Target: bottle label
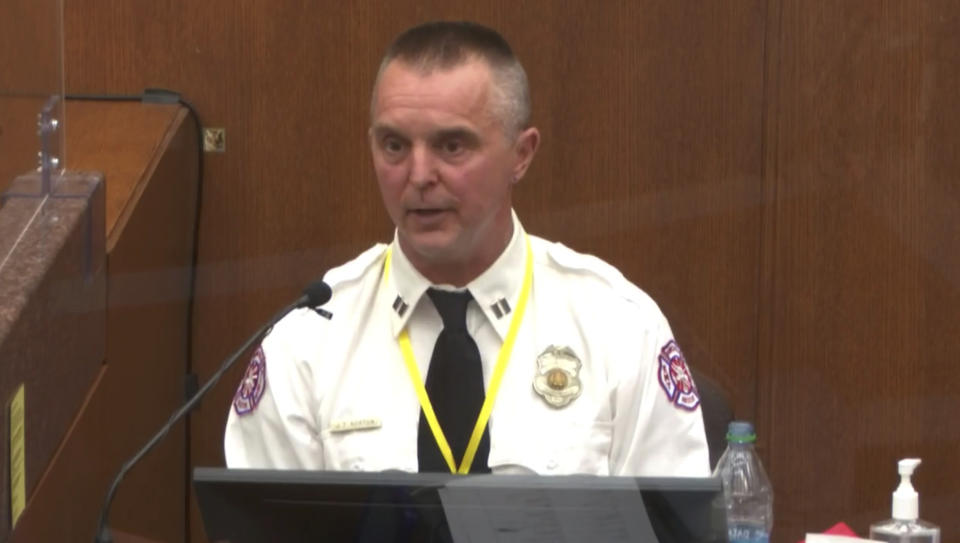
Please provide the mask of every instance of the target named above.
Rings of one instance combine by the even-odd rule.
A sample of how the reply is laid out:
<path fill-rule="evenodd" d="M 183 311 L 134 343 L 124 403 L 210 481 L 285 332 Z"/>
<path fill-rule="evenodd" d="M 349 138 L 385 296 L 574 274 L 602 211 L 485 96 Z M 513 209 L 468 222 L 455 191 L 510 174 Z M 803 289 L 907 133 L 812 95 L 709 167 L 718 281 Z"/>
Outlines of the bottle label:
<path fill-rule="evenodd" d="M 769 543 L 769 535 L 765 528 L 761 526 L 738 524 L 728 526 L 728 537 L 730 543 Z"/>

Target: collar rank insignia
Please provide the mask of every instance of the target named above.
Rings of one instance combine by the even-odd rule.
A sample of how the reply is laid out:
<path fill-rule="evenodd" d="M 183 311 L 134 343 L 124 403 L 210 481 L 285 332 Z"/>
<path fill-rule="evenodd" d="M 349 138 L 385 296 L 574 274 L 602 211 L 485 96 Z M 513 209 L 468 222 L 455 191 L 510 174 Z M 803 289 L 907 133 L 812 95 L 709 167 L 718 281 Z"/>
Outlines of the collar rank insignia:
<path fill-rule="evenodd" d="M 258 347 L 252 356 L 245 374 L 236 392 L 233 405 L 237 415 L 242 416 L 254 412 L 265 390 L 266 384 L 266 361 L 262 348 Z"/>
<path fill-rule="evenodd" d="M 398 316 L 403 317 L 409 306 L 402 298 L 401 296 L 397 295 L 392 305 L 392 307 L 398 315 Z"/>
<path fill-rule="evenodd" d="M 560 347 L 551 344 L 537 359 L 537 372 L 533 385 L 534 390 L 552 407 L 563 408 L 579 396 L 582 390 L 582 385 L 578 375 L 582 365 L 579 359 L 570 347 Z"/>
<path fill-rule="evenodd" d="M 659 364 L 658 378 L 661 386 L 670 401 L 679 408 L 690 411 L 696 410 L 700 403 L 699 394 L 683 355 L 677 343 L 672 338 L 662 349 L 658 358 Z"/>

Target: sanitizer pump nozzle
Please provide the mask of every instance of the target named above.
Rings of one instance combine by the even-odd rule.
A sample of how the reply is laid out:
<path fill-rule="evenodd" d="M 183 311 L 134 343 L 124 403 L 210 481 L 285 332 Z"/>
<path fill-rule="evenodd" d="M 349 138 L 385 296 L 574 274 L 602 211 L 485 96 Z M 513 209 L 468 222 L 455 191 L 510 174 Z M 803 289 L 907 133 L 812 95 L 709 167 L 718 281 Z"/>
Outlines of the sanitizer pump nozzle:
<path fill-rule="evenodd" d="M 909 458 L 898 461 L 898 472 L 902 480 L 892 496 L 892 519 L 870 525 L 870 540 L 874 540 L 889 543 L 940 543 L 940 531 L 937 526 L 919 519 L 919 501 L 918 494 L 912 484 L 911 477 L 921 460 L 917 458 Z"/>
<path fill-rule="evenodd" d="M 902 459 L 898 463 L 898 471 L 901 477 L 901 481 L 899 487 L 893 492 L 892 507 L 892 517 L 897 520 L 912 521 L 918 519 L 919 515 L 918 494 L 914 488 L 911 481 L 911 477 L 915 469 L 922 461 L 917 458 Z"/>

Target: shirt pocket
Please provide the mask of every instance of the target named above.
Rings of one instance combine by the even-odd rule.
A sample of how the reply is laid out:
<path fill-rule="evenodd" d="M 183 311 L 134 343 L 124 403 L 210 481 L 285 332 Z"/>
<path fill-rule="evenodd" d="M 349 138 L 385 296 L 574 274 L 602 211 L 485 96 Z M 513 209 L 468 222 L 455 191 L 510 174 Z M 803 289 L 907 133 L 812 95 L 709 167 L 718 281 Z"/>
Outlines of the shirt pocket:
<path fill-rule="evenodd" d="M 324 454 L 324 464 L 326 469 L 338 471 L 381 471 L 388 470 L 417 471 L 416 451 L 413 451 L 412 462 L 410 451 L 406 450 L 394 436 L 382 427 L 376 428 L 349 430 L 332 430 L 328 428 L 321 431 Z"/>
<path fill-rule="evenodd" d="M 491 452 L 489 465 L 494 473 L 534 473 L 542 475 L 566 475 L 575 474 L 610 475 L 609 460 L 613 429 L 613 423 L 595 421 L 591 423 L 553 424 L 535 429 L 527 428 L 518 428 L 499 438 L 504 441 L 496 444 Z"/>

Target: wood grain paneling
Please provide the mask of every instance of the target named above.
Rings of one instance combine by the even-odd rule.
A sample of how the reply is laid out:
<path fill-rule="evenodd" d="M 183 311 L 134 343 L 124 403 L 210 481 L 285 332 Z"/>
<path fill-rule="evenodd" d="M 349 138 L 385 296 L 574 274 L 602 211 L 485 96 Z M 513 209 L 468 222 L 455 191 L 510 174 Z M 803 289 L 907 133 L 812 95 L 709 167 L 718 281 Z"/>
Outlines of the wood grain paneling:
<path fill-rule="evenodd" d="M 783 1 L 780 6 L 777 81 L 769 115 L 777 121 L 768 131 L 769 191 L 775 195 L 765 228 L 770 238 L 770 295 L 764 308 L 770 323 L 760 354 L 760 421 L 769 444 L 767 457 L 778 499 L 777 531 L 783 541 L 843 519 L 863 534 L 870 522 L 890 517 L 890 492 L 896 487 L 896 459 L 916 455 L 925 460 L 914 480 L 922 495 L 921 515 L 945 527 L 945 541 L 959 533 L 956 451 L 960 445 L 960 429 L 948 419 L 960 410 L 955 364 L 960 350 L 960 309 L 958 248 L 957 134 L 949 131 L 960 113 L 956 98 L 959 67 L 957 60 L 960 7 L 955 3 Z"/>
<path fill-rule="evenodd" d="M 115 385 L 111 405 L 127 405 L 137 413 L 136 425 L 125 430 L 126 443 L 113 449 L 125 458 L 137 451 L 184 401 L 184 376 L 187 370 L 189 300 L 196 200 L 198 138 L 192 121 L 183 107 L 134 104 L 99 104 L 109 110 L 134 110 L 142 134 L 129 137 L 125 159 L 107 160 L 111 154 L 105 148 L 84 155 L 89 164 L 100 162 L 107 173 L 114 169 L 118 178 L 128 172 L 138 182 L 116 191 L 129 194 L 127 199 L 108 197 L 108 217 L 116 218 L 108 237 L 108 322 L 107 363 L 113 366 Z M 161 541 L 181 541 L 185 525 L 183 498 L 186 488 L 183 470 L 186 460 L 186 425 L 183 421 L 172 428 L 167 436 L 130 474 L 119 489 L 111 516 L 111 526 Z M 99 116 L 117 122 L 122 115 L 104 113 Z M 116 431 L 108 428 L 99 432 L 103 440 Z M 143 149 L 150 149 L 152 154 L 142 155 Z"/>
<path fill-rule="evenodd" d="M 0 24 L 3 30 L 0 34 L 0 96 L 21 95 L 50 95 L 62 92 L 62 64 L 61 19 L 63 11 L 63 0 L 5 0 L 0 7 Z"/>
<path fill-rule="evenodd" d="M 74 156 L 70 169 L 88 169 L 96 167 L 111 181 L 106 196 L 107 252 L 113 253 L 131 217 L 137 209 L 159 162 L 167 151 L 187 159 L 191 149 L 185 147 L 197 138 L 186 134 L 172 138 L 182 123 L 187 125 L 183 130 L 189 130 L 191 121 L 185 118 L 187 110 L 179 111 L 169 105 L 147 104 L 135 102 L 85 101 L 69 101 L 68 112 L 78 134 L 67 141 Z M 158 251 L 157 258 L 163 254 Z M 189 196 L 189 191 L 182 196 Z"/>
<path fill-rule="evenodd" d="M 36 168 L 38 163 L 37 153 L 40 147 L 39 141 L 36 135 L 37 127 L 37 115 L 44 105 L 45 99 L 32 97 L 10 97 L 0 96 L 0 192 L 6 191 L 16 176 L 29 172 Z"/>
<path fill-rule="evenodd" d="M 50 96 L 61 95 L 63 91 L 62 26 L 63 0 L 4 0 L 0 5 L 0 191 L 6 189 L 15 175 L 23 174 L 37 167 L 37 153 L 40 148 L 37 132 L 37 116 Z M 62 136 L 57 140 L 62 144 Z"/>
<path fill-rule="evenodd" d="M 754 411 L 752 396 L 756 338 L 756 291 L 759 249 L 764 10 L 761 2 L 742 2 L 734 5 L 704 4 L 631 3 L 555 8 L 544 22 L 551 47 L 519 39 L 532 53 L 528 63 L 536 100 L 536 119 L 545 133 L 542 153 L 534 164 L 534 176 L 521 184 L 517 204 L 530 229 L 611 262 L 659 301 L 692 364 L 713 377 L 734 393 L 737 412 L 749 418 Z M 677 40 L 681 33 L 694 39 Z"/>

